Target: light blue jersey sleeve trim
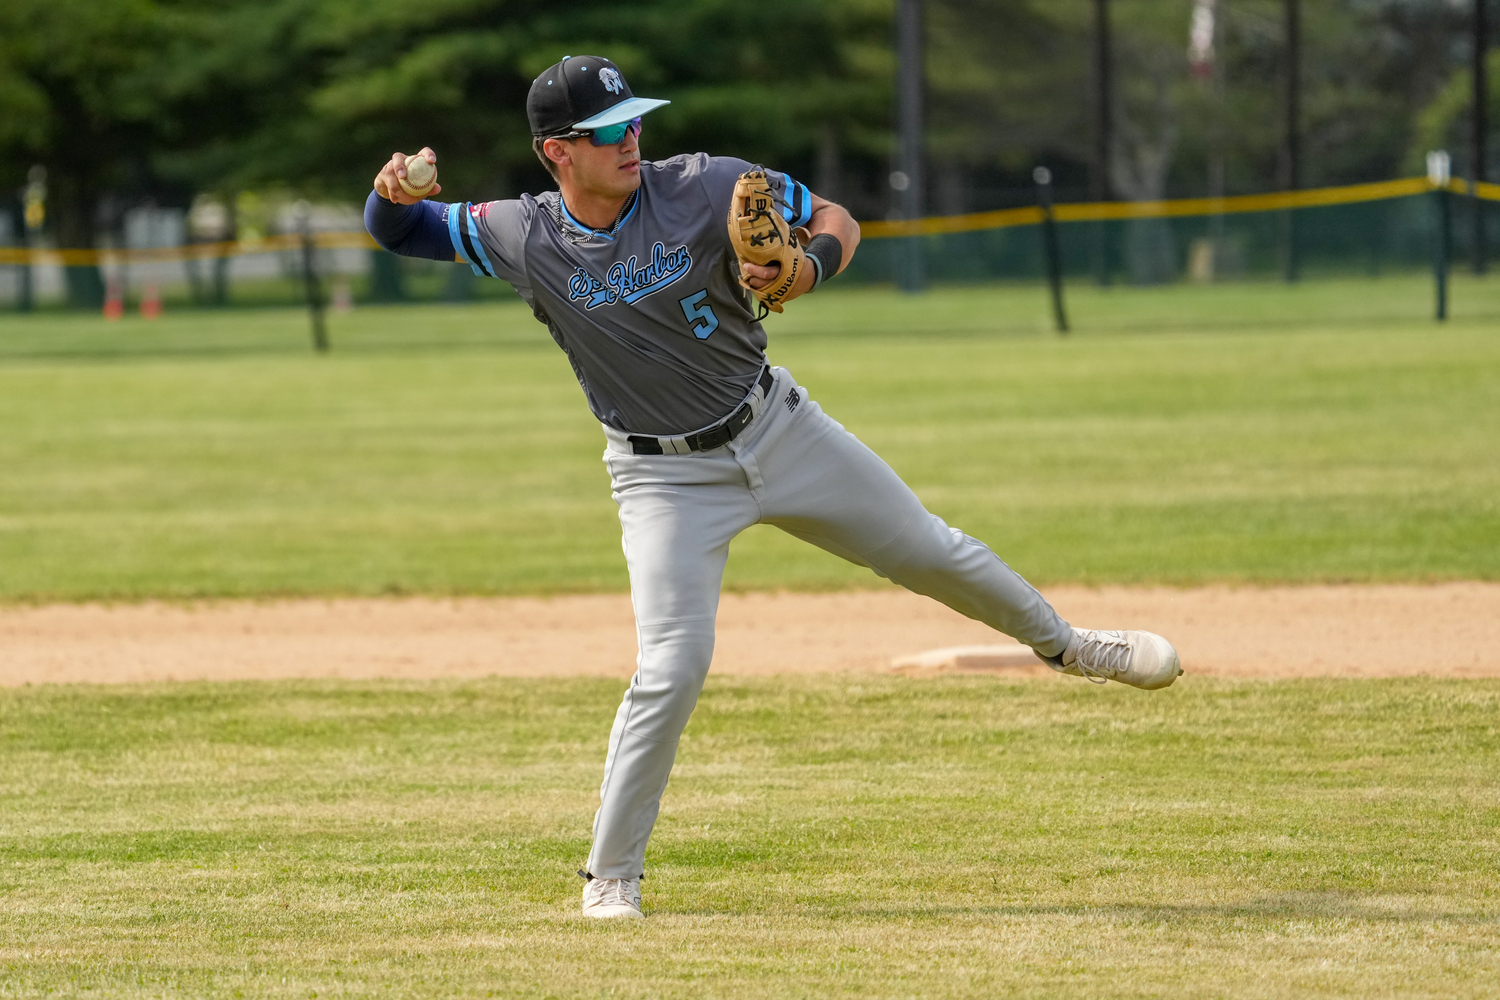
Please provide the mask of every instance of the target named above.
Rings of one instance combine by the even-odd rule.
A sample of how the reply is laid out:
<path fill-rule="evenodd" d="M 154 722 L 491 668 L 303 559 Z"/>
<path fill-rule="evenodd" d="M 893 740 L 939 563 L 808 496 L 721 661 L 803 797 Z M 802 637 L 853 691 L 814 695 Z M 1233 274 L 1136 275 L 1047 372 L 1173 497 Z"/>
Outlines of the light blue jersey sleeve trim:
<path fill-rule="evenodd" d="M 469 208 L 471 203 L 451 203 L 448 208 L 448 224 L 450 237 L 456 257 L 460 261 L 469 264 L 476 276 L 494 276 L 488 268 L 488 261 L 478 237 L 477 231 Z M 483 260 L 483 265 L 474 259 L 477 255 Z"/>
<path fill-rule="evenodd" d="M 467 214 L 462 203 L 450 203 L 447 207 L 447 221 L 450 238 L 457 260 L 474 266 L 465 253 L 458 227 L 458 221 L 461 215 Z"/>
<path fill-rule="evenodd" d="M 483 270 L 481 276 L 498 277 L 495 272 L 490 262 L 472 213 L 464 212 L 467 222 L 468 230 L 473 242 L 473 246 L 479 257 L 479 267 L 475 267 L 476 273 L 480 273 L 480 266 Z"/>
<path fill-rule="evenodd" d="M 788 175 L 782 174 L 784 185 L 784 195 L 786 204 L 782 207 L 782 215 L 792 227 L 807 226 L 812 213 L 810 193 L 808 188 Z"/>

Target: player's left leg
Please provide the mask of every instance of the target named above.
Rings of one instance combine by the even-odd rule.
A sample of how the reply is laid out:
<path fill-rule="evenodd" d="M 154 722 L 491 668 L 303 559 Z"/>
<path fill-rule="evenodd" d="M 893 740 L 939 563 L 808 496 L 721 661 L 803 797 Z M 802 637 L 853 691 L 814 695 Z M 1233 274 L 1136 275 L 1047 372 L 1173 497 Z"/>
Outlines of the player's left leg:
<path fill-rule="evenodd" d="M 910 489 L 883 460 L 830 417 L 781 371 L 773 391 L 777 407 L 767 406 L 772 419 L 757 427 L 742 445 L 741 462 L 758 471 L 764 520 L 845 558 L 868 567 L 915 592 L 927 595 L 1028 645 L 1060 671 L 1150 688 L 1168 685 L 1180 671 L 1175 651 L 1161 638 L 1145 632 L 1112 633 L 1073 629 L 1048 602 L 987 546 L 929 513 Z"/>

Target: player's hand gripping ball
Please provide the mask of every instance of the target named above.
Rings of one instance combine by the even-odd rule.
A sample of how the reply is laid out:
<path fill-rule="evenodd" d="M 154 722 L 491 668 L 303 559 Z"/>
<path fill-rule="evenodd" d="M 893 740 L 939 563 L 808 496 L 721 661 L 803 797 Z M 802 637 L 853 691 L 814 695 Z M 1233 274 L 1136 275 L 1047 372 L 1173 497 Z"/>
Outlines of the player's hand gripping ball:
<path fill-rule="evenodd" d="M 413 197 L 424 198 L 431 192 L 436 182 L 436 167 L 420 154 L 413 154 L 405 158 L 406 176 L 397 180 L 405 193 Z"/>
<path fill-rule="evenodd" d="M 728 221 L 730 241 L 740 262 L 761 265 L 779 264 L 780 273 L 762 288 L 754 288 L 746 282 L 742 273 L 738 281 L 770 311 L 782 313 L 784 302 L 809 264 L 802 242 L 802 231 L 792 229 L 782 214 L 764 168 L 757 166 L 739 176 L 734 189 Z"/>

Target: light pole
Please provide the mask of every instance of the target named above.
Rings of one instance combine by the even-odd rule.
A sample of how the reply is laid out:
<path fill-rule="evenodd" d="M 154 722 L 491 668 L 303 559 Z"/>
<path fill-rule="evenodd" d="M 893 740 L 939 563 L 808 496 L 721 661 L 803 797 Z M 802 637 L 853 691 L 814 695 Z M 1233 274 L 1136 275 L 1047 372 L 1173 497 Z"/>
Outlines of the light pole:
<path fill-rule="evenodd" d="M 905 220 L 921 219 L 924 210 L 923 195 L 925 184 L 923 166 L 924 55 L 923 0 L 897 0 L 896 19 L 896 41 L 898 68 L 897 91 L 897 151 L 895 167 L 890 176 L 898 215 Z M 921 237 L 908 236 L 901 239 L 898 251 L 898 285 L 904 292 L 920 292 L 925 284 Z"/>
<path fill-rule="evenodd" d="M 1109 0 L 1094 0 L 1093 65 L 1094 100 L 1093 105 L 1094 142 L 1090 173 L 1090 196 L 1094 202 L 1110 201 L 1111 144 L 1113 140 L 1112 53 L 1110 35 Z M 1108 222 L 1102 220 L 1094 224 L 1093 260 L 1096 282 L 1103 287 L 1110 283 Z"/>
<path fill-rule="evenodd" d="M 1300 74 L 1301 59 L 1300 0 L 1283 0 L 1284 28 L 1284 146 L 1281 160 L 1282 188 L 1287 191 L 1297 190 L 1301 183 L 1300 105 L 1301 101 Z M 1295 210 L 1287 209 L 1282 218 L 1283 262 L 1285 281 L 1292 282 L 1298 281 L 1299 271 L 1297 247 Z"/>
<path fill-rule="evenodd" d="M 1473 22 L 1472 105 L 1470 172 L 1471 170 L 1471 199 L 1474 250 L 1473 270 L 1476 275 L 1483 275 L 1487 269 L 1486 203 L 1478 197 L 1476 183 L 1487 181 L 1488 87 L 1487 73 L 1488 35 L 1487 0 L 1474 0 Z"/>

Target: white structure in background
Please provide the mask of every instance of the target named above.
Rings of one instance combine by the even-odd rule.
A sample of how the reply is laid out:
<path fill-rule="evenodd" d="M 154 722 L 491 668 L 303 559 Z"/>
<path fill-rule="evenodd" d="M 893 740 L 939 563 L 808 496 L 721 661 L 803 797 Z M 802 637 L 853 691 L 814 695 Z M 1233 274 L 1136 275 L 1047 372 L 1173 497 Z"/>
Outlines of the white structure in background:
<path fill-rule="evenodd" d="M 1214 48 L 1215 26 L 1215 0 L 1196 0 L 1192 15 L 1188 56 L 1194 74 L 1202 78 L 1212 74 L 1215 55 Z"/>
<path fill-rule="evenodd" d="M 275 215 L 275 230 L 282 233 L 300 233 L 305 225 L 314 233 L 327 232 L 364 232 L 362 208 L 345 205 L 310 205 L 306 202 L 300 201 L 282 207 Z M 370 249 L 350 248 L 346 249 L 322 249 L 317 251 L 318 272 L 325 277 L 362 275 L 368 272 L 370 265 Z M 300 250 L 283 254 L 283 265 L 286 274 L 300 277 L 302 273 L 302 256 Z"/>
<path fill-rule="evenodd" d="M 128 210 L 123 217 L 124 247 L 128 249 L 162 249 L 179 247 L 186 242 L 186 212 L 179 208 L 164 208 L 148 205 Z M 108 264 L 101 266 L 106 287 L 117 288 L 128 296 L 150 287 L 158 289 L 183 284 L 186 277 L 181 262 L 151 262 L 130 264 Z"/>
<path fill-rule="evenodd" d="M 118 238 L 108 235 L 101 239 L 102 248 L 169 249 L 193 243 L 216 243 L 232 238 L 231 211 L 219 201 L 200 197 L 190 210 L 144 204 L 126 211 Z M 177 297 L 188 293 L 192 263 L 177 260 L 126 264 L 115 262 L 101 265 L 106 286 L 118 287 L 131 302 L 138 301 L 144 289 L 154 285 L 162 295 Z M 228 280 L 231 290 L 236 282 L 283 278 L 302 280 L 301 250 L 240 254 L 229 259 Z M 318 266 L 325 279 L 347 278 L 367 274 L 371 263 L 368 249 L 318 250 Z M 313 205 L 308 217 L 312 232 L 364 232 L 360 208 L 347 205 Z M 31 267 L 31 279 L 35 302 L 59 302 L 64 294 L 63 270 L 54 257 Z M 20 292 L 20 268 L 0 266 L 0 310 L 16 307 Z M 271 212 L 269 234 L 298 233 L 302 224 L 291 202 Z M 0 213 L 0 246 L 20 246 L 25 242 L 9 212 Z M 206 259 L 198 264 L 200 281 L 208 281 L 214 261 Z M 32 240 L 34 249 L 51 250 L 56 245 L 49 237 Z"/>
<path fill-rule="evenodd" d="M 22 189 L 23 220 L 19 228 L 7 215 L 8 235 L 0 241 L 0 245 L 17 246 L 30 246 L 37 249 L 48 249 L 53 245 L 42 228 L 44 224 L 47 189 L 45 167 L 37 163 L 29 169 L 27 185 Z M 33 302 L 48 299 L 62 299 L 65 287 L 64 274 L 60 265 L 53 261 L 30 269 L 29 277 Z M 8 302 L 13 305 L 20 299 L 23 269 L 14 267 L 0 269 L 6 272 L 4 283 L 0 285 L 0 294 L 8 294 Z"/>
<path fill-rule="evenodd" d="M 1429 183 L 1436 187 L 1446 187 L 1451 181 L 1451 155 L 1445 150 L 1428 151 L 1426 156 L 1427 172 Z"/>
<path fill-rule="evenodd" d="M 20 294 L 20 273 L 17 267 L 0 266 L 0 303 L 12 305 L 18 301 Z M 0 247 L 12 247 L 21 245 L 23 241 L 16 231 L 16 224 L 12 213 L 8 211 L 0 211 Z"/>

